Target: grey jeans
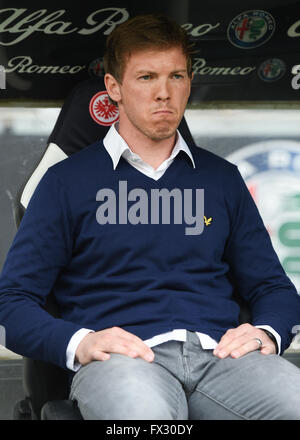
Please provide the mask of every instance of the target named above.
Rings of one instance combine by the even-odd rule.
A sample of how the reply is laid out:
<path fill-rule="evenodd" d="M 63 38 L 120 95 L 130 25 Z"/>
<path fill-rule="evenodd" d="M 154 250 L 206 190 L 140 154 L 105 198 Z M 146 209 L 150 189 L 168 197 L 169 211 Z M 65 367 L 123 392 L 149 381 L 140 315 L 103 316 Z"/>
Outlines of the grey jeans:
<path fill-rule="evenodd" d="M 278 355 L 263 355 L 258 351 L 252 352 L 238 359 L 229 358 L 219 359 L 212 354 L 212 350 L 203 350 L 197 335 L 192 332 L 187 332 L 187 342 L 169 341 L 154 347 L 155 357 L 153 362 L 149 363 L 140 358 L 132 358 L 119 354 L 112 354 L 108 361 L 95 361 L 81 368 L 75 375 L 72 382 L 70 398 L 76 400 L 84 419 L 121 420 L 235 420 L 241 419 L 250 420 L 290 419 L 300 420 L 300 369 Z"/>

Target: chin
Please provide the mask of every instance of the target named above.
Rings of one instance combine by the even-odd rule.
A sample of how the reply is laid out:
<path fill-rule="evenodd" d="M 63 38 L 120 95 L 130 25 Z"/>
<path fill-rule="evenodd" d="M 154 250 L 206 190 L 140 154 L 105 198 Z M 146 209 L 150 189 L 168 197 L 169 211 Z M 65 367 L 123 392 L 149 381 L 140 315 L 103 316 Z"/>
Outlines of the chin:
<path fill-rule="evenodd" d="M 171 138 L 174 134 L 175 134 L 176 130 L 168 131 L 159 130 L 154 133 L 151 133 L 150 138 L 155 141 L 159 141 Z"/>
<path fill-rule="evenodd" d="M 162 124 L 159 124 L 154 128 L 152 132 L 153 136 L 153 139 L 161 140 L 171 138 L 175 133 L 177 128 L 177 124 L 176 127 L 173 123 L 172 125 L 164 123 L 160 123 Z"/>

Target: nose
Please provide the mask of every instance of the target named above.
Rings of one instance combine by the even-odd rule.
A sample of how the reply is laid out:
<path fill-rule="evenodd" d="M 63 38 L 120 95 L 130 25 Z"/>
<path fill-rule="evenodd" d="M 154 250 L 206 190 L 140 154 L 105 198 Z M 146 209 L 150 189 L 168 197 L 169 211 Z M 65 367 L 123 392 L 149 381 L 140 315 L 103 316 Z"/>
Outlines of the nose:
<path fill-rule="evenodd" d="M 170 100 L 170 92 L 169 88 L 168 81 L 167 79 L 162 79 L 158 82 L 157 86 L 156 95 L 156 100 L 159 101 L 166 101 Z"/>

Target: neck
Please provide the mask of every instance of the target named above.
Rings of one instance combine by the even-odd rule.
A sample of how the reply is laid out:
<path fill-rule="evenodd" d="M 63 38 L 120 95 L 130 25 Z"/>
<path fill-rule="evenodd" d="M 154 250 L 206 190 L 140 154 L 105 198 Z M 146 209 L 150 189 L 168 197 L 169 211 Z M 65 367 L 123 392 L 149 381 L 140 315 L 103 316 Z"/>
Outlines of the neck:
<path fill-rule="evenodd" d="M 154 140 L 144 135 L 143 133 L 137 132 L 131 134 L 130 132 L 122 130 L 122 126 L 120 123 L 118 132 L 120 134 L 132 151 L 140 156 L 142 160 L 151 166 L 155 169 L 157 168 L 170 156 L 175 145 L 177 136 L 176 131 L 170 138 L 159 140 Z"/>

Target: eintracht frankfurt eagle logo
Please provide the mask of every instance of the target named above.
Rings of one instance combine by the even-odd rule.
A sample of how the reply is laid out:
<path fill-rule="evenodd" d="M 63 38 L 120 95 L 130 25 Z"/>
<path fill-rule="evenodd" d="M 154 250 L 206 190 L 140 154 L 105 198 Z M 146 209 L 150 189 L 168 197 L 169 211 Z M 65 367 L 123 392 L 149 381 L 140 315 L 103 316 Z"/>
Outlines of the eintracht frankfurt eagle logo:
<path fill-rule="evenodd" d="M 107 91 L 101 91 L 93 96 L 90 102 L 89 108 L 90 114 L 94 121 L 99 124 L 105 126 L 110 126 L 119 119 L 119 112 L 117 107 L 110 102 Z"/>

